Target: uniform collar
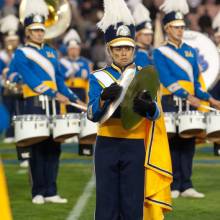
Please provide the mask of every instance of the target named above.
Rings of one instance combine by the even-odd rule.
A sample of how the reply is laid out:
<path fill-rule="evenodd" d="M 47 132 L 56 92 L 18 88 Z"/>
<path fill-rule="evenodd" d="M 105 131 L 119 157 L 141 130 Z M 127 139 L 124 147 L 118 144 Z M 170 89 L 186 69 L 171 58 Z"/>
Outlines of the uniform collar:
<path fill-rule="evenodd" d="M 168 40 L 167 39 L 166 44 L 167 44 L 172 46 L 176 48 L 177 49 L 181 48 L 183 44 L 183 42 L 181 42 L 179 46 L 176 44 Z"/>
<path fill-rule="evenodd" d="M 130 63 L 129 64 L 122 68 L 119 67 L 114 63 L 111 64 L 111 67 L 115 70 L 121 74 L 127 67 L 128 66 L 132 64 L 134 62 Z"/>
<path fill-rule="evenodd" d="M 32 47 L 40 50 L 41 49 L 44 47 L 44 44 L 39 45 L 32 42 L 28 42 L 24 45 L 29 46 L 31 46 Z"/>

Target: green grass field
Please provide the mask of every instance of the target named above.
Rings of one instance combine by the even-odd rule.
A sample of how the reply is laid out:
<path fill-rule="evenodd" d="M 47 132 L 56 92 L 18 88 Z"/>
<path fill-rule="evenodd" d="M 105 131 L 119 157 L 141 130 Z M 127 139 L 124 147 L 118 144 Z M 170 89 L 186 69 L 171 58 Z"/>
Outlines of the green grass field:
<path fill-rule="evenodd" d="M 77 155 L 76 148 L 71 146 L 65 146 L 63 149 L 64 153 L 62 155 L 58 183 L 59 193 L 68 199 L 69 203 L 60 205 L 49 204 L 41 205 L 33 205 L 31 202 L 30 187 L 27 169 L 21 169 L 16 161 L 16 156 L 14 148 L 12 145 L 8 145 L 0 144 L 0 153 L 5 163 L 5 169 L 7 177 L 14 220 L 40 220 L 44 219 L 49 220 L 65 220 L 75 205 L 80 196 L 83 192 L 93 173 L 92 157 L 80 157 Z M 197 149 L 194 165 L 193 181 L 196 188 L 206 194 L 206 198 L 198 200 L 196 199 L 188 199 L 180 198 L 173 201 L 174 211 L 166 214 L 166 220 L 220 220 L 220 158 L 212 156 L 211 148 L 206 146 L 203 148 L 201 147 Z M 81 214 L 79 220 L 92 220 L 95 206 L 95 189 L 93 189 L 92 194 Z"/>

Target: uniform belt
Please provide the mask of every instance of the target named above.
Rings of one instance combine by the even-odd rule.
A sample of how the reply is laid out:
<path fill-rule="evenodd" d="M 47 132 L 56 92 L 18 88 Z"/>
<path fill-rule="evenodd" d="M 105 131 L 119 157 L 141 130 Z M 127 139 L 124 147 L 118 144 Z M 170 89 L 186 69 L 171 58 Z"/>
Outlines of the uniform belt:
<path fill-rule="evenodd" d="M 146 136 L 146 120 L 142 120 L 136 128 L 131 131 L 129 130 L 124 129 L 123 127 L 120 119 L 112 118 L 109 119 L 109 120 L 99 126 L 98 131 L 98 135 L 101 136 L 112 137 L 130 139 L 144 139 Z"/>
<path fill-rule="evenodd" d="M 76 77 L 78 78 L 71 78 L 66 81 L 66 85 L 71 88 L 80 88 L 87 89 L 88 87 L 88 81 L 84 79 L 80 78 Z"/>
<path fill-rule="evenodd" d="M 22 87 L 23 93 L 24 98 L 36 96 L 39 96 L 39 93 L 38 93 L 33 90 L 26 84 L 25 83 Z M 56 91 L 57 89 L 56 83 L 52 81 L 44 81 L 43 84 Z"/>
<path fill-rule="evenodd" d="M 189 94 L 194 95 L 194 84 L 191 82 L 183 80 L 179 80 L 178 83 L 182 88 L 186 90 Z M 162 86 L 162 95 L 171 95 L 172 93 L 166 88 Z"/>

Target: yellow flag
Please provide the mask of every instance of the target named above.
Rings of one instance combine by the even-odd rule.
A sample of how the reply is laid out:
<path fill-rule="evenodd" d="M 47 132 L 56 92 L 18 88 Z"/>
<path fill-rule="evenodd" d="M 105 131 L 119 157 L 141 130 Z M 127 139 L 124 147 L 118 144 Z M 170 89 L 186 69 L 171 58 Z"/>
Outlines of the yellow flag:
<path fill-rule="evenodd" d="M 0 159 L 0 219 L 3 220 L 12 220 L 12 216 L 10 207 L 8 194 L 6 182 L 4 172 L 2 161 Z"/>
<path fill-rule="evenodd" d="M 172 176 L 172 167 L 169 146 L 162 109 L 159 98 L 158 103 L 160 107 L 161 111 L 161 117 L 150 125 L 147 132 L 148 136 L 146 142 L 145 176 L 145 190 L 144 213 L 144 220 L 164 220 L 164 212 L 172 210 L 170 185 L 173 179 Z"/>

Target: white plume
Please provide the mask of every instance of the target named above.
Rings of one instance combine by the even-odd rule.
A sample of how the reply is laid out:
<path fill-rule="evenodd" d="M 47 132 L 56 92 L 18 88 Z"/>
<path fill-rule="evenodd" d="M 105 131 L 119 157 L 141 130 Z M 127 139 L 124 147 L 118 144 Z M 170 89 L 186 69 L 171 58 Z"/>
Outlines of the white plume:
<path fill-rule="evenodd" d="M 137 4 L 142 3 L 142 0 L 128 0 L 127 3 L 128 7 L 132 10 L 130 11 L 134 11 L 135 8 Z"/>
<path fill-rule="evenodd" d="M 111 25 L 115 25 L 120 22 L 122 22 L 127 25 L 134 24 L 134 21 L 130 11 L 127 6 L 124 0 L 104 0 L 104 15 L 101 21 L 97 24 L 98 28 L 105 32 L 107 28 Z"/>
<path fill-rule="evenodd" d="M 218 13 L 214 18 L 212 24 L 212 28 L 215 29 L 220 27 L 220 10 Z"/>
<path fill-rule="evenodd" d="M 63 43 L 66 44 L 70 41 L 73 40 L 77 42 L 77 43 L 81 43 L 81 39 L 79 35 L 75 29 L 70 29 L 64 37 Z"/>
<path fill-rule="evenodd" d="M 1 26 L 0 31 L 3 33 L 13 32 L 16 33 L 18 29 L 19 23 L 19 19 L 14 15 L 7 15 L 6 17 L 2 18 L 0 22 Z"/>
<path fill-rule="evenodd" d="M 26 3 L 27 1 L 26 7 L 24 11 L 24 16 L 25 18 L 28 17 L 33 14 L 35 15 L 39 15 L 43 16 L 47 19 L 49 13 L 48 11 L 48 7 L 44 0 L 27 0 Z"/>
<path fill-rule="evenodd" d="M 135 21 L 135 24 L 138 25 L 142 23 L 147 21 L 151 21 L 150 14 L 149 10 L 141 3 L 137 4 L 137 5 L 134 10 L 133 17 Z"/>
<path fill-rule="evenodd" d="M 187 14 L 189 11 L 189 7 L 187 3 L 187 0 L 165 0 L 163 4 L 160 6 L 160 10 L 161 10 L 166 13 L 166 14 L 171 12 L 174 11 L 179 11 L 183 14 Z"/>

